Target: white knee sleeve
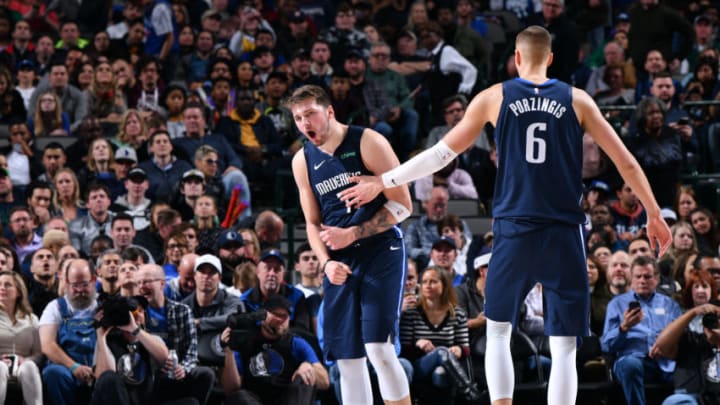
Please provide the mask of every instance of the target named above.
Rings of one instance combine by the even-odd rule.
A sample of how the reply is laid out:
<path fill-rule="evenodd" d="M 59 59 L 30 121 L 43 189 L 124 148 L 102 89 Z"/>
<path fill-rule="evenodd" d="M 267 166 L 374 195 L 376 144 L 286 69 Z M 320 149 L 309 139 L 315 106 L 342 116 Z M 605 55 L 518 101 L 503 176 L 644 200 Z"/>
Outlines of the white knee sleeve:
<path fill-rule="evenodd" d="M 375 370 L 378 377 L 378 381 L 381 395 L 385 401 L 398 401 L 409 396 L 409 383 L 406 375 L 397 357 L 394 347 L 391 343 L 366 343 L 365 347 L 368 357 Z"/>
<path fill-rule="evenodd" d="M 511 399 L 513 394 L 514 386 L 514 371 L 510 347 L 510 343 L 512 332 L 512 324 L 509 322 L 498 322 L 488 319 L 486 329 L 487 341 L 485 357 L 485 370 L 489 393 L 491 401 L 495 401 L 501 399 Z"/>
<path fill-rule="evenodd" d="M 569 405 L 575 404 L 577 391 L 576 348 L 577 350 L 576 337 L 572 336 L 550 336 L 549 341 L 552 359 L 552 364 L 549 381 L 548 390 L 548 404 Z"/>
<path fill-rule="evenodd" d="M 340 371 L 341 395 L 343 405 L 365 405 L 373 403 L 372 387 L 365 357 L 357 359 L 345 359 L 337 361 L 338 367 Z"/>

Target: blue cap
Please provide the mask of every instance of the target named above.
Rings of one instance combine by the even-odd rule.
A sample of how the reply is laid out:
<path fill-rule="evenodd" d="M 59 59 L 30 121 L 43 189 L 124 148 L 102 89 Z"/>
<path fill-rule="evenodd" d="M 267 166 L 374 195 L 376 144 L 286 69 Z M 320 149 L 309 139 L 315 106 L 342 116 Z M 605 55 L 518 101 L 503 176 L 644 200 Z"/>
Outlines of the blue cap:
<path fill-rule="evenodd" d="M 457 249 L 457 246 L 454 239 L 448 236 L 442 236 L 434 241 L 432 248 L 434 248 L 440 244 L 444 243 L 450 245 L 453 249 Z"/>
<path fill-rule="evenodd" d="M 20 70 L 26 69 L 35 70 L 35 65 L 32 61 L 28 59 L 24 59 L 18 63 L 17 69 Z"/>
<path fill-rule="evenodd" d="M 285 259 L 284 257 L 278 249 L 270 249 L 263 252 L 260 257 L 260 261 L 264 261 L 270 258 L 274 258 L 280 261 L 284 264 L 285 264 Z"/>
<path fill-rule="evenodd" d="M 237 244 L 240 246 L 244 246 L 244 241 L 242 237 L 238 232 L 231 230 L 225 230 L 219 235 L 218 240 L 218 247 L 222 248 L 231 243 Z"/>
<path fill-rule="evenodd" d="M 592 181 L 589 187 L 589 190 L 595 190 L 604 192 L 606 194 L 610 194 L 610 188 L 607 183 L 604 182 L 599 180 L 596 180 Z"/>

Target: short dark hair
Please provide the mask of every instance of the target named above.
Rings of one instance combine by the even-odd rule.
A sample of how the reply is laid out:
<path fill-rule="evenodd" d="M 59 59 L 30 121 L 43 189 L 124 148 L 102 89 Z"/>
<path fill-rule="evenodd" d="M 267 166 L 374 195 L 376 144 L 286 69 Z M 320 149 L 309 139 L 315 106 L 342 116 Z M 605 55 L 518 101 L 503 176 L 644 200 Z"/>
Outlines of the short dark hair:
<path fill-rule="evenodd" d="M 659 270 L 656 259 L 652 257 L 642 255 L 637 257 L 633 260 L 631 264 L 630 269 L 631 275 L 633 270 L 637 266 L 644 267 L 649 265 L 652 266 L 654 275 L 659 275 Z"/>
<path fill-rule="evenodd" d="M 303 253 L 307 251 L 312 251 L 312 247 L 310 246 L 308 242 L 305 242 L 301 244 L 296 248 L 295 253 L 296 261 L 300 261 L 300 255 Z"/>
<path fill-rule="evenodd" d="M 98 182 L 92 182 L 88 187 L 86 194 L 86 201 L 88 200 L 91 193 L 100 190 L 104 192 L 108 198 L 111 198 L 111 194 L 109 189 L 108 186 L 102 183 Z"/>
<path fill-rule="evenodd" d="M 58 142 L 52 141 L 45 145 L 43 149 L 43 155 L 45 151 L 52 150 L 61 150 L 64 154 L 65 150 L 64 147 Z"/>
<path fill-rule="evenodd" d="M 118 212 L 114 217 L 111 222 L 111 228 L 114 227 L 114 226 L 117 221 L 124 221 L 122 220 L 129 221 L 132 225 L 134 229 L 134 218 L 130 215 L 124 212 Z"/>

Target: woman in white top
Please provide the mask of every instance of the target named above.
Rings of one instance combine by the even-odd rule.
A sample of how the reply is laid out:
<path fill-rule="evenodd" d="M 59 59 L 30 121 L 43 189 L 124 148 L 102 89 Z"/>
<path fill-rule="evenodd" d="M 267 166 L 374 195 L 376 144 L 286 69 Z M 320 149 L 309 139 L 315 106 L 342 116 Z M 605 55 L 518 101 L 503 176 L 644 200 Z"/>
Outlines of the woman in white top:
<path fill-rule="evenodd" d="M 18 273 L 3 270 L 0 274 L 0 361 L 0 403 L 5 403 L 8 381 L 12 377 L 16 377 L 21 387 L 24 401 L 27 405 L 39 405 L 43 403 L 41 378 L 39 369 L 37 365 L 42 359 L 38 329 L 38 319 L 32 312 L 28 299 L 27 289 L 21 277 Z"/>

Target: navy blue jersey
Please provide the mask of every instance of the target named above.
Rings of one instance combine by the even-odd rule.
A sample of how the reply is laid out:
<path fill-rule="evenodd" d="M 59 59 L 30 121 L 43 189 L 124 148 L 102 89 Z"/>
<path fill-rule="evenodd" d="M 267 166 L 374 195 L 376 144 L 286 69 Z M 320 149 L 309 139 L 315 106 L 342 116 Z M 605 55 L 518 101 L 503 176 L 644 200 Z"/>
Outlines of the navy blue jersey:
<path fill-rule="evenodd" d="M 327 225 L 345 228 L 359 224 L 368 220 L 388 201 L 382 193 L 369 203 L 357 209 L 348 210 L 345 203 L 340 200 L 337 195 L 341 191 L 353 185 L 348 180 L 349 176 L 362 175 L 374 175 L 364 165 L 360 152 L 360 143 L 364 128 L 356 126 L 349 126 L 346 135 L 332 156 L 321 150 L 309 142 L 305 144 L 304 149 L 308 175 L 310 185 L 320 206 L 322 223 Z"/>
<path fill-rule="evenodd" d="M 582 179 L 582 139 L 584 132 L 579 123 L 572 105 L 572 88 L 568 84 L 552 79 L 540 85 L 519 78 L 503 82 L 503 99 L 495 131 L 498 159 L 498 167 L 494 198 L 493 213 L 496 218 L 522 218 L 578 224 L 586 221 L 580 204 L 583 190 Z"/>

